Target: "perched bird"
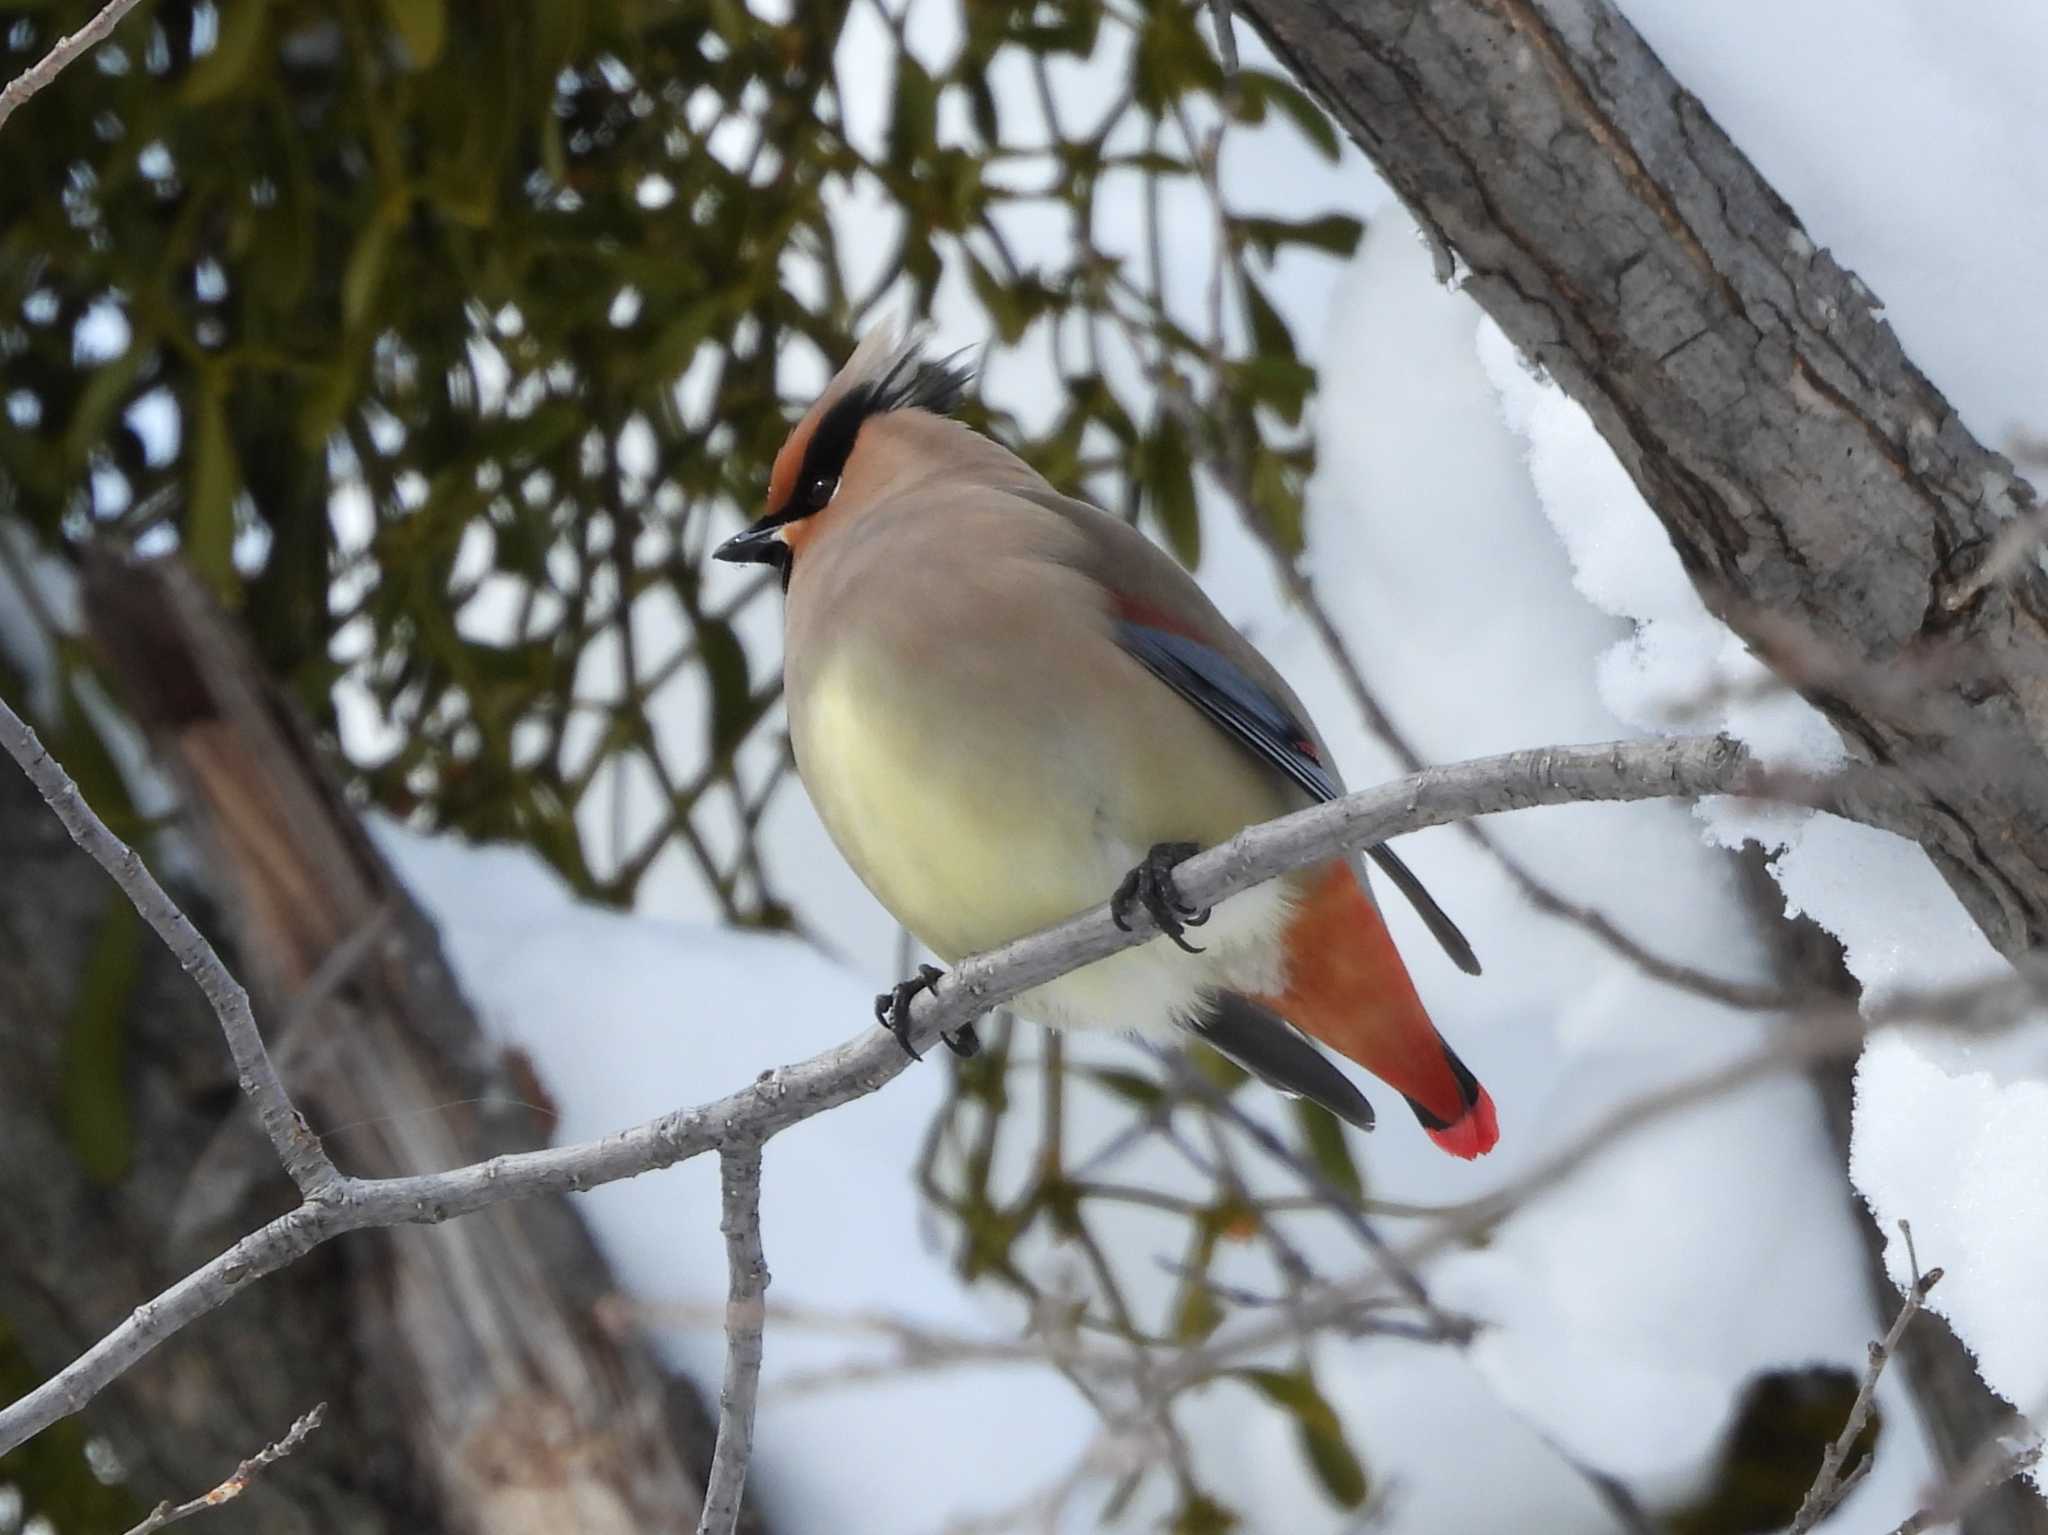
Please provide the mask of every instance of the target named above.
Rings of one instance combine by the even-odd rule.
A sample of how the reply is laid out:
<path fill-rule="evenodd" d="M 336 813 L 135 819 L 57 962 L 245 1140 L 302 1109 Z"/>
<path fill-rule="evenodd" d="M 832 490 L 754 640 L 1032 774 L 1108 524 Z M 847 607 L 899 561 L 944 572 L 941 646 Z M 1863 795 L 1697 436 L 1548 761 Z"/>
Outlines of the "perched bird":
<path fill-rule="evenodd" d="M 1344 792 L 1322 742 L 1291 689 L 1168 555 L 1115 517 L 1061 494 L 1013 453 L 951 418 L 967 374 L 879 331 L 869 336 L 795 427 L 774 463 L 763 517 L 716 551 L 718 559 L 776 566 L 786 587 L 785 685 L 791 738 L 800 775 L 831 837 L 881 904 L 939 957 L 951 963 L 1113 899 L 1119 922 L 1142 905 L 1162 933 L 1017 998 L 1016 1011 L 1052 1026 L 1193 1031 L 1269 1083 L 1370 1129 L 1372 1108 L 1309 1035 L 1400 1091 L 1435 1144 L 1465 1159 L 1491 1150 L 1498 1134 L 1493 1101 L 1434 1028 L 1371 896 L 1362 859 L 1342 856 L 1230 898 L 1211 913 L 1189 910 L 1172 884 L 1174 863 L 1247 827 Z M 1479 970 L 1468 943 L 1389 849 L 1370 852 L 1463 970 Z M 879 1019 L 903 1036 L 908 1000 L 941 972 L 929 967 L 877 1001 Z"/>

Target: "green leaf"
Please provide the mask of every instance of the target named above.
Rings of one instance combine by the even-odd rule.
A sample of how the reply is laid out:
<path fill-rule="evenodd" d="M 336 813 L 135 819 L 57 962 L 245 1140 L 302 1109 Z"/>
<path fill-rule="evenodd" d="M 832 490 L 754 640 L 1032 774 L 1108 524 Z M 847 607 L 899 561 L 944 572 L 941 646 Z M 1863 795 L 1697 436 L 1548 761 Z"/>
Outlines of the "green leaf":
<path fill-rule="evenodd" d="M 699 617 L 695 632 L 710 691 L 710 748 L 714 758 L 721 760 L 736 746 L 759 717 L 764 705 L 751 689 L 746 652 L 729 624 L 720 618 Z"/>
<path fill-rule="evenodd" d="M 1289 1372 L 1246 1368 L 1231 1373 L 1295 1418 L 1304 1456 L 1334 1500 L 1346 1508 L 1357 1508 L 1364 1502 L 1370 1487 L 1363 1465 L 1347 1441 L 1339 1415 L 1320 1391 L 1306 1368 Z"/>
<path fill-rule="evenodd" d="M 936 144 L 937 120 L 937 87 L 931 75 L 906 51 L 897 54 L 894 106 L 888 136 L 888 159 L 897 168 L 907 168 L 920 158 L 929 156 Z"/>
<path fill-rule="evenodd" d="M 1255 349 L 1260 354 L 1293 360 L 1297 353 L 1291 330 L 1274 305 L 1266 297 L 1256 281 L 1248 275 L 1244 278 L 1243 289 L 1248 324 Z"/>
<path fill-rule="evenodd" d="M 1230 364 L 1230 375 L 1241 396 L 1249 402 L 1268 406 L 1289 426 L 1298 426 L 1315 381 L 1315 370 L 1291 357 L 1263 355 Z"/>
<path fill-rule="evenodd" d="M 1226 1508 L 1204 1495 L 1193 1493 L 1177 1512 L 1170 1527 L 1172 1535 L 1228 1535 L 1240 1527 L 1241 1521 Z"/>
<path fill-rule="evenodd" d="M 1301 1446 L 1305 1457 L 1334 1501 L 1346 1509 L 1356 1509 L 1364 1503 L 1370 1490 L 1369 1481 L 1362 1463 L 1347 1441 L 1341 1430 L 1326 1434 L 1304 1427 L 1301 1431 Z"/>
<path fill-rule="evenodd" d="M 217 8 L 219 26 L 214 49 L 196 63 L 182 85 L 181 94 L 186 105 L 200 105 L 217 101 L 235 91 L 244 82 L 268 33 L 268 0 L 224 0 Z"/>
<path fill-rule="evenodd" d="M 993 146 L 1000 142 L 1000 118 L 994 94 L 983 72 L 976 70 L 968 72 L 960 81 L 967 91 L 971 115 L 977 133 L 985 145 Z"/>
<path fill-rule="evenodd" d="M 1191 1277 L 1184 1282 L 1173 1311 L 1172 1335 L 1177 1342 L 1186 1345 L 1198 1344 L 1211 1335 L 1225 1318 L 1225 1313 L 1212 1291 Z"/>
<path fill-rule="evenodd" d="M 1148 1111 L 1157 1107 L 1164 1100 L 1164 1091 L 1158 1083 L 1136 1073 L 1112 1068 L 1087 1067 L 1082 1070 L 1088 1078 L 1123 1100 Z"/>
<path fill-rule="evenodd" d="M 1222 85 L 1222 69 L 1195 23 L 1196 7 L 1170 3 L 1155 3 L 1146 7 L 1145 18 L 1138 30 L 1132 62 L 1131 83 L 1136 103 L 1147 113 L 1162 116 L 1179 97 L 1193 89 L 1216 93 Z"/>
<path fill-rule="evenodd" d="M 135 381 L 147 358 L 144 347 L 131 343 L 123 353 L 92 368 L 78 394 L 65 435 L 65 452 L 75 462 L 83 462 L 92 449 L 105 441 L 108 429 L 117 412 L 127 404 L 134 392 Z"/>
<path fill-rule="evenodd" d="M 1292 245 L 1306 246 L 1338 256 L 1349 256 L 1355 249 L 1363 231 L 1363 222 L 1349 215 L 1334 213 L 1298 221 L 1272 217 L 1242 216 L 1231 218 L 1231 227 L 1270 263 L 1281 247 Z"/>
<path fill-rule="evenodd" d="M 345 327 L 351 331 L 357 329 L 369 313 L 378 293 L 389 257 L 391 243 L 402 216 L 397 208 L 387 202 L 358 234 L 342 278 L 342 314 Z"/>
<path fill-rule="evenodd" d="M 134 1133 L 125 1080 L 128 1007 L 140 966 L 142 931 L 138 916 L 125 897 L 110 900 L 83 969 L 65 1029 L 60 1082 L 63 1123 L 75 1155 L 88 1177 L 101 1186 L 113 1185 L 126 1174 L 134 1153 Z"/>
<path fill-rule="evenodd" d="M 210 376 L 195 393 L 188 506 L 182 533 L 182 547 L 187 561 L 229 607 L 238 606 L 239 580 L 232 561 L 235 532 L 234 501 L 241 481 L 219 381 Z"/>
<path fill-rule="evenodd" d="M 1076 404 L 1087 417 L 1105 426 L 1125 448 L 1134 448 L 1139 444 L 1140 434 L 1135 423 L 1104 379 L 1099 374 L 1081 374 L 1070 380 L 1070 393 Z"/>
<path fill-rule="evenodd" d="M 1334 122 L 1325 110 L 1290 80 L 1262 70 L 1240 68 L 1235 81 L 1247 121 L 1257 122 L 1266 107 L 1277 108 L 1291 119 L 1304 136 L 1329 160 L 1335 161 L 1340 155 L 1340 141 Z"/>
<path fill-rule="evenodd" d="M 1005 284 L 978 259 L 971 250 L 963 250 L 970 285 L 996 328 L 999 339 L 1010 345 L 1021 338 L 1031 322 L 1032 314 L 1026 296 L 1017 289 Z"/>
<path fill-rule="evenodd" d="M 1195 1068 L 1226 1094 L 1233 1092 L 1249 1080 L 1249 1073 L 1218 1051 L 1205 1046 L 1191 1052 L 1191 1060 Z"/>
<path fill-rule="evenodd" d="M 1185 1345 L 1193 1345 L 1207 1338 L 1225 1320 L 1225 1312 L 1206 1279 L 1222 1229 L 1222 1221 L 1206 1213 L 1191 1228 L 1188 1253 L 1183 1261 L 1181 1282 L 1171 1312 L 1171 1332 L 1175 1340 Z"/>
<path fill-rule="evenodd" d="M 1162 414 L 1141 444 L 1137 475 L 1146 494 L 1149 510 L 1176 556 L 1191 569 L 1200 563 L 1201 529 L 1190 459 L 1176 422 Z"/>
<path fill-rule="evenodd" d="M 1305 546 L 1305 514 L 1301 473 L 1279 454 L 1262 446 L 1256 450 L 1252 469 L 1251 492 L 1253 504 L 1275 541 L 1284 553 L 1297 556 Z"/>
<path fill-rule="evenodd" d="M 419 70 L 430 68 L 440 56 L 447 36 L 447 18 L 444 0 L 383 0 L 383 7 L 388 20 L 403 42 L 412 68 Z M 236 0 L 225 0 L 230 6 Z"/>
<path fill-rule="evenodd" d="M 1307 1099 L 1293 1100 L 1293 1107 L 1310 1161 L 1328 1182 L 1355 1201 L 1364 1199 L 1364 1188 L 1342 1124 L 1328 1109 Z"/>

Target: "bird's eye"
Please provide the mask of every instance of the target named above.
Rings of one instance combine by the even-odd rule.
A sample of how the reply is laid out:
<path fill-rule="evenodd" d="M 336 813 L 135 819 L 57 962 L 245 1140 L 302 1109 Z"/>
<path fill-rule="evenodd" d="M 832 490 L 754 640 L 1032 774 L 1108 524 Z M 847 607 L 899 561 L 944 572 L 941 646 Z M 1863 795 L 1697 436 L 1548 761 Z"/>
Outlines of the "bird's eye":
<path fill-rule="evenodd" d="M 837 490 L 840 480 L 835 476 L 817 476 L 807 483 L 804 500 L 813 511 L 821 510 L 831 501 Z"/>

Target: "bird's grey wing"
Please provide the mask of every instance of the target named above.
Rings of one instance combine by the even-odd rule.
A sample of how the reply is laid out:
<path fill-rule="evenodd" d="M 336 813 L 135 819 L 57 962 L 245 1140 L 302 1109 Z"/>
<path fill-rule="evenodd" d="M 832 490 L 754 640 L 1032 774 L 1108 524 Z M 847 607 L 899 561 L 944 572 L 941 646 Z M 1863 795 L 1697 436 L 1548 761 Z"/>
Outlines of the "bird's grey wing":
<path fill-rule="evenodd" d="M 1116 625 L 1117 642 L 1133 657 L 1227 733 L 1320 802 L 1336 798 L 1343 790 L 1324 762 L 1318 739 L 1291 710 L 1221 651 L 1187 635 L 1126 618 Z M 1454 963 L 1467 974 L 1478 974 L 1481 968 L 1468 940 L 1398 856 L 1383 843 L 1366 850 L 1411 905 Z"/>

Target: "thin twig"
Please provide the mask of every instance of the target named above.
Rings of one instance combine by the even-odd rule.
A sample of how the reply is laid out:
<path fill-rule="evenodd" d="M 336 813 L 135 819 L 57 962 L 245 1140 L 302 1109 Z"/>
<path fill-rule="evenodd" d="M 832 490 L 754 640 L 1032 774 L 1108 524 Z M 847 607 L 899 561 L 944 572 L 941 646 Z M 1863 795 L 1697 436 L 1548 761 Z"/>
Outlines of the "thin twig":
<path fill-rule="evenodd" d="M 794 1328 L 820 1334 L 886 1343 L 892 1351 L 885 1355 L 853 1358 L 796 1373 L 782 1374 L 762 1386 L 764 1396 L 785 1397 L 835 1390 L 885 1380 L 955 1369 L 1003 1367 L 1025 1364 L 1084 1370 L 1092 1376 L 1127 1378 L 1132 1371 L 1127 1354 L 1083 1347 L 1074 1332 L 1048 1319 L 1023 1337 L 1003 1338 L 937 1331 L 905 1317 L 870 1311 L 835 1312 L 797 1305 L 769 1305 L 764 1318 L 780 1329 Z M 600 1306 L 599 1317 L 608 1327 L 631 1321 L 647 1326 L 705 1330 L 726 1327 L 725 1305 L 636 1301 L 628 1297 L 611 1297 Z"/>
<path fill-rule="evenodd" d="M 46 750 L 31 727 L 0 698 L 0 745 L 20 766 L 78 846 L 96 861 L 111 877 L 205 995 L 225 1033 L 243 1091 L 255 1102 L 262 1125 L 287 1172 L 307 1200 L 315 1202 L 331 1195 L 342 1181 L 319 1139 L 293 1103 L 269 1055 L 257 1025 L 247 992 L 132 850 L 116 837 L 85 801 L 73 780 Z"/>
<path fill-rule="evenodd" d="M 1382 1267 L 1407 1300 L 1426 1316 L 1436 1336 L 1462 1346 L 1471 1340 L 1476 1330 L 1470 1319 L 1441 1311 L 1432 1299 L 1419 1273 L 1399 1256 L 1347 1194 L 1333 1185 L 1317 1167 L 1183 1060 L 1175 1073 L 1184 1090 L 1256 1144 L 1267 1156 L 1295 1175 L 1323 1206 L 1345 1224 Z"/>
<path fill-rule="evenodd" d="M 87 50 L 105 39 L 135 5 L 138 0 L 108 0 L 107 4 L 82 27 L 57 41 L 43 58 L 0 89 L 0 127 L 22 105 L 49 85 L 66 68 Z"/>
<path fill-rule="evenodd" d="M 716 1441 L 698 1535 L 732 1535 L 738 1522 L 753 1445 L 754 1424 L 762 1364 L 766 1290 L 770 1282 L 760 1229 L 761 1144 L 757 1139 L 729 1142 L 721 1149 L 722 1231 L 727 1246 L 729 1283 L 725 1322 L 727 1348 Z"/>
<path fill-rule="evenodd" d="M 324 1419 L 326 1403 L 320 1402 L 294 1422 L 282 1438 L 241 1463 L 234 1473 L 210 1491 L 185 1503 L 174 1506 L 167 1500 L 161 1503 L 141 1522 L 128 1531 L 126 1535 L 147 1535 L 197 1514 L 236 1500 L 246 1491 L 254 1477 L 271 1465 L 293 1453 Z"/>
<path fill-rule="evenodd" d="M 1876 1387 L 1902 1336 L 1943 1272 L 1940 1267 L 1921 1273 L 1909 1223 L 1903 1220 L 1898 1223 L 1907 1249 L 1912 1280 L 1899 1311 L 1882 1340 L 1871 1345 L 1866 1369 L 1846 1422 L 1837 1439 L 1825 1450 L 1820 1470 L 1797 1511 L 1787 1535 L 1805 1535 L 1836 1508 L 1872 1461 L 1867 1455 L 1855 1474 L 1845 1480 L 1841 1471 L 1865 1425 L 1873 1405 Z"/>
<path fill-rule="evenodd" d="M 0 1412 L 0 1454 L 77 1410 L 166 1339 L 222 1305 L 251 1280 L 276 1271 L 344 1232 L 397 1225 L 438 1223 L 514 1198 L 578 1191 L 661 1168 L 745 1139 L 764 1141 L 789 1126 L 879 1089 L 907 1067 L 908 1057 L 885 1032 L 870 1027 L 850 1041 L 796 1065 L 769 1072 L 736 1093 L 697 1108 L 679 1110 L 593 1142 L 501 1156 L 445 1172 L 380 1179 L 340 1178 L 329 1199 L 309 1201 L 260 1228 L 132 1313 L 65 1369 Z M 1282 873 L 1415 830 L 1470 816 L 1550 804 L 1726 794 L 1799 798 L 1882 826 L 1899 818 L 1883 775 L 1855 768 L 1828 782 L 1782 780 L 1756 764 L 1735 744 L 1716 737 L 1679 737 L 1527 751 L 1432 769 L 1252 828 L 1180 865 L 1175 880 L 1189 902 L 1210 906 Z M 919 1050 L 1018 994 L 1154 936 L 1157 928 L 1143 911 L 1131 914 L 1129 930 L 1117 928 L 1106 903 L 1080 916 L 965 961 L 913 1004 L 908 1037 Z"/>

